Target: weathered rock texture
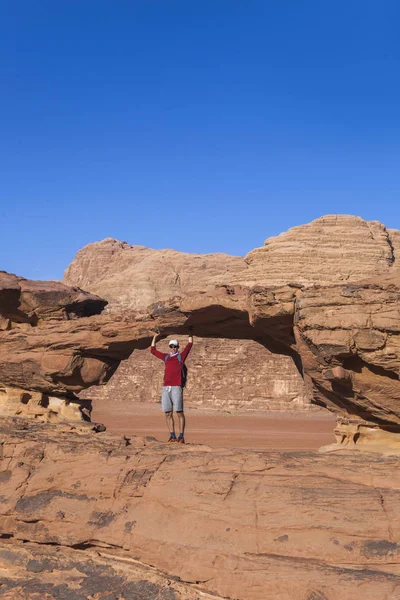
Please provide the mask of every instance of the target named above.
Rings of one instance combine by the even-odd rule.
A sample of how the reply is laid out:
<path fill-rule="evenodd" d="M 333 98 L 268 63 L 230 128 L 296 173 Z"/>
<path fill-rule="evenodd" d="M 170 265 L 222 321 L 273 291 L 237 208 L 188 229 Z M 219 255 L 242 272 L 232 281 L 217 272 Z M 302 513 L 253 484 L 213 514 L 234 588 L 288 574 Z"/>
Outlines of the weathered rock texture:
<path fill-rule="evenodd" d="M 40 321 L 51 320 L 70 320 L 84 316 L 100 314 L 108 302 L 98 297 L 73 286 L 67 286 L 57 281 L 38 281 L 28 280 L 0 270 L 0 299 L 1 315 L 0 330 L 9 330 L 16 326 L 36 326 Z"/>
<path fill-rule="evenodd" d="M 14 538 L 0 540 L 0 597 L 4 600 L 183 600 L 224 600 L 219 596 L 211 595 L 199 590 L 199 586 L 181 582 L 154 568 L 128 556 L 121 558 L 114 556 L 102 548 L 90 551 L 50 545 L 16 541 Z"/>
<path fill-rule="evenodd" d="M 293 228 L 279 236 L 267 239 L 263 247 L 255 249 L 243 258 L 219 254 L 194 255 L 168 250 L 155 250 L 126 244 L 110 238 L 87 246 L 81 250 L 66 271 L 64 281 L 69 284 L 78 285 L 107 299 L 109 303 L 107 310 L 114 312 L 124 309 L 143 310 L 148 304 L 177 295 L 182 297 L 195 291 L 212 291 L 217 285 L 230 284 L 274 286 L 294 282 L 307 286 L 357 280 L 380 273 L 389 272 L 400 249 L 400 232 L 387 229 L 379 222 L 368 222 L 358 217 L 342 215 L 328 215 L 308 224 Z M 214 407 L 231 410 L 255 409 L 270 410 L 307 410 L 312 408 L 303 383 L 291 358 L 271 353 L 252 340 L 241 341 L 197 339 L 190 357 L 190 371 L 186 400 L 191 405 L 210 408 Z M 145 351 L 134 353 L 106 386 L 90 390 L 82 396 L 106 403 L 119 399 L 137 401 L 153 401 L 159 398 L 161 379 L 160 371 Z"/>
<path fill-rule="evenodd" d="M 400 421 L 400 271 L 396 275 L 390 275 L 362 283 L 308 290 L 298 296 L 296 301 L 295 328 L 296 346 L 301 358 L 306 381 L 315 401 L 344 414 L 357 415 L 359 419 L 380 424 L 381 430 L 370 431 L 363 420 L 351 431 L 346 421 L 342 430 L 339 426 L 337 432 L 339 442 L 383 444 L 387 443 L 398 447 L 398 436 Z"/>
<path fill-rule="evenodd" d="M 102 317 L 91 320 L 90 316 L 99 315 L 107 302 L 76 287 L 69 287 L 57 282 L 31 281 L 0 271 L 0 416 L 20 415 L 33 417 L 39 420 L 84 419 L 90 416 L 90 405 L 87 401 L 78 399 L 73 393 L 86 387 L 106 381 L 115 370 L 121 359 L 129 356 L 132 346 L 127 347 L 125 342 L 114 344 L 112 326 Z"/>
<path fill-rule="evenodd" d="M 167 250 L 154 250 L 140 246 L 133 246 L 110 238 L 89 245 L 80 250 L 65 273 L 64 282 L 68 285 L 77 285 L 108 299 L 112 309 L 139 309 L 166 296 L 183 295 L 199 290 L 212 290 L 215 286 L 223 284 L 254 286 L 259 285 L 272 286 L 295 282 L 307 285 L 336 283 L 354 281 L 389 272 L 400 252 L 400 231 L 388 229 L 378 221 L 366 221 L 359 217 L 347 215 L 327 215 L 307 224 L 295 227 L 277 236 L 268 238 L 263 246 L 248 253 L 244 258 L 220 254 L 196 255 Z"/>
<path fill-rule="evenodd" d="M 70 395 L 63 397 L 53 396 L 46 393 L 13 387 L 9 387 L 0 385 L 0 416 L 18 416 L 32 418 L 42 422 L 63 421 L 90 420 L 91 410 L 92 406 L 90 401 Z"/>
<path fill-rule="evenodd" d="M 234 329 L 241 338 L 252 337 L 273 351 L 291 353 L 304 375 L 307 391 L 314 401 L 342 415 L 357 417 L 361 425 L 371 427 L 377 423 L 376 433 L 372 430 L 354 432 L 351 436 L 351 443 L 384 445 L 382 436 L 398 448 L 398 433 L 400 429 L 400 360 L 398 342 L 400 327 L 400 273 L 363 283 L 300 289 L 296 287 L 284 286 L 269 289 L 255 288 L 248 290 L 238 288 L 222 289 L 211 294 L 202 294 L 155 305 L 151 308 L 161 329 L 173 326 L 179 331 L 181 321 L 200 327 L 204 335 L 215 335 L 216 330 L 226 338 Z M 349 440 L 343 432 L 340 441 L 346 444 Z"/>
<path fill-rule="evenodd" d="M 359 217 L 347 215 L 327 215 L 305 225 L 294 227 L 279 235 L 266 240 L 265 245 L 250 252 L 245 258 L 252 279 L 260 285 L 281 285 L 290 282 L 295 282 L 307 285 L 349 282 L 389 272 L 399 255 L 398 230 L 389 230 L 382 224 L 376 221 L 366 221 Z"/>
<path fill-rule="evenodd" d="M 111 238 L 107 238 L 101 242 L 90 244 L 79 251 L 65 273 L 63 282 L 68 285 L 77 285 L 87 290 L 96 289 L 100 291 L 100 296 L 104 297 L 106 291 L 110 304 L 109 309 L 113 312 L 124 310 L 141 310 L 150 304 L 159 300 L 176 294 L 183 295 L 199 290 L 212 290 L 218 285 L 234 282 L 244 283 L 242 275 L 246 265 L 242 257 L 236 257 L 223 254 L 200 255 L 183 253 L 173 250 L 154 250 L 140 246 L 131 246 L 125 242 L 121 242 Z"/>
<path fill-rule="evenodd" d="M 58 425 L 35 425 L 26 421 L 7 419 L 0 424 L 0 481 L 0 569 L 0 593 L 8 600 L 21 598 L 50 600 L 99 598 L 178 600 L 234 598 L 238 600 L 339 600 L 350 598 L 354 600 L 397 600 L 400 594 L 400 479 L 396 459 L 350 453 L 319 455 L 311 453 L 285 453 L 215 450 L 202 446 L 163 445 L 148 438 L 118 439 L 105 433 L 93 434 L 88 427 L 69 430 Z"/>

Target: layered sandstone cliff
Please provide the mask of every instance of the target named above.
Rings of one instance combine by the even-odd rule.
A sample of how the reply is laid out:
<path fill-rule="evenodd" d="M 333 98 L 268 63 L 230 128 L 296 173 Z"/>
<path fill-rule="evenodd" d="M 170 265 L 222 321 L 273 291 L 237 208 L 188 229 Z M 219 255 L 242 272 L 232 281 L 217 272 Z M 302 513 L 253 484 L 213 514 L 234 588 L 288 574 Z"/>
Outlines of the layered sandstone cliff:
<path fill-rule="evenodd" d="M 76 285 L 100 295 L 106 290 L 111 310 L 121 308 L 139 309 L 164 297 L 189 293 L 195 290 L 210 290 L 220 284 L 243 285 L 278 285 L 295 282 L 307 285 L 337 283 L 358 280 L 390 271 L 400 250 L 400 231 L 388 229 L 378 221 L 366 221 L 360 217 L 347 215 L 326 215 L 307 224 L 294 227 L 277 236 L 268 238 L 263 246 L 250 251 L 245 257 L 236 257 L 223 254 L 196 255 L 169 250 L 154 250 L 140 246 L 133 246 L 110 238 L 89 245 L 80 250 L 65 272 L 64 281 L 67 285 Z"/>
<path fill-rule="evenodd" d="M 266 240 L 264 246 L 248 253 L 245 259 L 251 279 L 256 280 L 258 285 L 279 285 L 291 282 L 296 282 L 305 285 L 323 284 L 357 281 L 361 279 L 389 272 L 394 263 L 399 252 L 399 231 L 389 230 L 382 224 L 376 221 L 366 221 L 359 217 L 347 215 L 326 215 L 310 223 L 294 227 L 279 235 Z"/>
<path fill-rule="evenodd" d="M 294 282 L 305 286 L 355 281 L 381 273 L 390 272 L 400 247 L 400 232 L 387 229 L 379 222 L 368 222 L 359 217 L 343 215 L 327 215 L 308 224 L 295 227 L 275 237 L 267 239 L 264 246 L 252 251 L 243 258 L 219 254 L 212 255 L 192 255 L 169 250 L 154 250 L 121 242 L 110 238 L 87 246 L 80 251 L 66 271 L 64 279 L 65 283 L 80 286 L 107 299 L 109 303 L 107 310 L 114 312 L 125 309 L 143 309 L 151 303 L 167 297 L 184 296 L 198 290 L 211 291 L 218 285 L 278 285 Z M 312 408 L 298 370 L 290 357 L 272 353 L 252 340 L 231 340 L 197 339 L 190 358 L 190 369 L 186 398 L 188 403 L 195 406 L 233 410 L 308 410 Z M 161 367 L 145 351 L 134 353 L 106 386 L 91 389 L 84 395 L 101 402 L 122 401 L 142 402 L 158 400 L 162 378 Z"/>

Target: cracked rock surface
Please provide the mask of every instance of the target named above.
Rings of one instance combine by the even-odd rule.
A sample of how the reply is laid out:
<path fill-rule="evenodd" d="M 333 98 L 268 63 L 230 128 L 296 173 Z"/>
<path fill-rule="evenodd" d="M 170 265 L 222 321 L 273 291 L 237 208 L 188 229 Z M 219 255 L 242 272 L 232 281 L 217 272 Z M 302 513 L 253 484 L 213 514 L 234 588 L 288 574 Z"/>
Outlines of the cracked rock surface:
<path fill-rule="evenodd" d="M 190 586 L 134 559 L 127 558 L 123 560 L 116 558 L 105 550 L 99 549 L 94 552 L 90 552 L 58 546 L 39 545 L 26 542 L 18 542 L 7 540 L 0 540 L 0 597 L 4 600 L 159 600 L 219 600 L 218 596 L 200 592 L 196 585 Z"/>
<path fill-rule="evenodd" d="M 397 458 L 368 454 L 340 453 L 324 455 L 307 452 L 278 453 L 162 444 L 151 438 L 122 438 L 93 431 L 92 425 L 70 426 L 37 424 L 23 419 L 3 419 L 0 426 L 0 593 L 8 600 L 20 598 L 67 599 L 143 598 L 168 599 L 234 598 L 240 600 L 263 600 L 270 597 L 282 600 L 397 599 L 400 594 L 400 478 Z"/>

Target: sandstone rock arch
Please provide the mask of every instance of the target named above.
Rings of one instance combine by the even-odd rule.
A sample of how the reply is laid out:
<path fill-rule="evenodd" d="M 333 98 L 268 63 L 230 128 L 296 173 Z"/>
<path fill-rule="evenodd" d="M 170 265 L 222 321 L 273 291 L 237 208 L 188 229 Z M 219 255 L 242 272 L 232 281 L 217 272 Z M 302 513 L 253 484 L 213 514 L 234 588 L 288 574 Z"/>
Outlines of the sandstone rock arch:
<path fill-rule="evenodd" d="M 339 418 L 336 434 L 339 443 L 352 446 L 365 444 L 380 447 L 389 445 L 397 449 L 400 420 L 399 350 L 400 346 L 400 279 L 396 274 L 356 284 L 311 287 L 285 286 L 274 288 L 253 288 L 249 290 L 221 289 L 218 296 L 199 295 L 193 298 L 185 298 L 178 307 L 172 302 L 163 307 L 170 319 L 174 310 L 190 316 L 186 324 L 198 326 L 204 336 L 213 335 L 212 329 L 227 338 L 233 330 L 244 337 L 250 335 L 276 352 L 287 352 L 293 357 L 305 380 L 307 391 L 312 401 L 338 414 Z M 165 319 L 157 305 L 152 309 L 155 315 Z M 175 323 L 175 328 L 179 328 L 179 318 Z"/>
<path fill-rule="evenodd" d="M 218 337 L 255 340 L 273 351 L 292 356 L 304 377 L 307 391 L 312 401 L 346 418 L 337 431 L 338 442 L 358 445 L 364 442 L 396 446 L 400 422 L 400 276 L 395 272 L 387 276 L 357 284 L 305 287 L 294 285 L 263 287 L 219 286 L 214 291 L 194 293 L 152 304 L 146 311 L 127 312 L 117 315 L 100 314 L 105 302 L 78 289 L 57 284 L 55 289 L 49 284 L 42 285 L 3 274 L 3 299 L 0 356 L 0 383 L 14 392 L 14 404 L 24 404 L 36 414 L 52 404 L 51 413 L 70 415 L 76 399 L 72 394 L 92 385 L 104 383 L 115 371 L 120 361 L 127 358 L 135 349 L 148 347 L 155 329 L 165 335 L 184 333 L 190 325 L 203 337 Z M 26 402 L 26 391 L 40 394 Z M 62 404 L 56 409 L 55 397 Z M 91 316 L 84 316 L 90 308 Z M 43 411 L 44 418 L 50 411 Z"/>

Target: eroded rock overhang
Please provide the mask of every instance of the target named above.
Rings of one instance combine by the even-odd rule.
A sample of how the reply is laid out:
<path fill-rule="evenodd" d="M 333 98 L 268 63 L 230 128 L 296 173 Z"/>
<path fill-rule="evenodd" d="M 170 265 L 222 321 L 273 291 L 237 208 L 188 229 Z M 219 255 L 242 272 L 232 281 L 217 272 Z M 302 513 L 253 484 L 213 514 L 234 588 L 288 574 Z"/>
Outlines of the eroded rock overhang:
<path fill-rule="evenodd" d="M 392 276 L 349 285 L 317 286 L 310 288 L 289 285 L 275 288 L 254 288 L 250 289 L 220 288 L 219 293 L 199 295 L 152 306 L 152 312 L 161 330 L 169 330 L 168 321 L 174 324 L 175 329 L 179 329 L 181 312 L 187 317 L 184 326 L 192 325 L 204 336 L 245 337 L 250 336 L 274 351 L 292 353 L 300 368 L 313 401 L 343 415 L 353 416 L 365 421 L 395 428 L 400 424 L 400 277 Z"/>

